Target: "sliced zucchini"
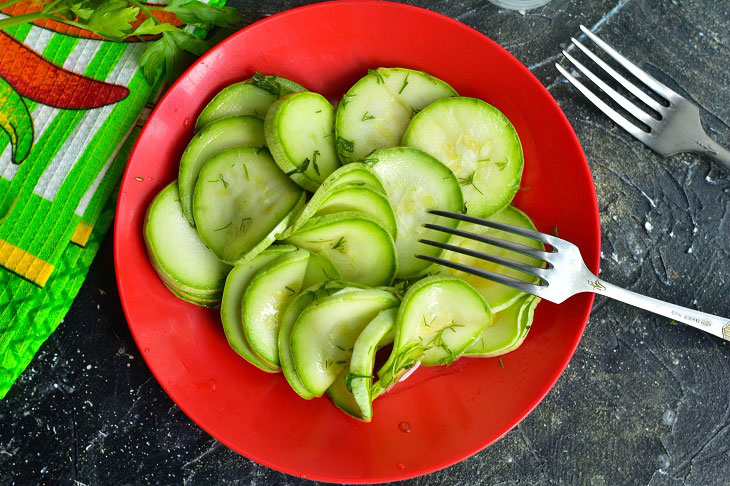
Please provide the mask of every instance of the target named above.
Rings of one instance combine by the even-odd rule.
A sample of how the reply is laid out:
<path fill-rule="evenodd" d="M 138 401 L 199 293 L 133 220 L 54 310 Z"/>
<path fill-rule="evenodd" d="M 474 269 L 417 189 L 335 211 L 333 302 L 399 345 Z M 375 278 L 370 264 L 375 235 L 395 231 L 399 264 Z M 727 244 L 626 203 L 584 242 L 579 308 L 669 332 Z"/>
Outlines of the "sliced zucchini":
<path fill-rule="evenodd" d="M 379 372 L 380 380 L 373 385 L 373 395 L 377 396 L 385 389 L 397 382 L 402 375 L 419 361 L 424 365 L 447 365 L 458 359 L 492 321 L 492 313 L 489 306 L 478 292 L 469 284 L 458 278 L 435 275 L 418 281 L 408 290 L 399 309 L 396 325 L 396 336 L 390 358 Z"/>
<path fill-rule="evenodd" d="M 302 383 L 297 373 L 292 356 L 290 342 L 291 332 L 296 321 L 301 313 L 306 307 L 317 299 L 331 295 L 351 284 L 338 281 L 327 281 L 307 288 L 292 300 L 282 315 L 279 326 L 278 345 L 280 366 L 288 382 L 294 391 L 303 398 L 310 399 L 314 397 Z"/>
<path fill-rule="evenodd" d="M 273 103 L 266 116 L 265 123 L 265 132 L 266 142 L 276 162 L 282 170 L 304 189 L 314 193 L 320 185 L 340 164 L 335 151 L 334 128 L 334 108 L 323 96 L 312 92 L 291 93 Z"/>
<path fill-rule="evenodd" d="M 448 84 L 423 72 L 399 68 L 381 68 L 371 71 L 344 94 L 338 106 L 336 118 L 337 152 L 343 164 L 357 161 L 374 150 L 399 145 L 403 134 L 415 113 L 438 99 L 458 95 Z"/>
<path fill-rule="evenodd" d="M 483 330 L 479 338 L 465 351 L 464 356 L 475 357 L 492 357 L 501 355 L 516 349 L 523 341 L 531 325 L 534 314 L 534 309 L 541 299 L 532 295 L 526 294 L 508 308 L 495 314 L 493 324 Z"/>
<path fill-rule="evenodd" d="M 302 311 L 292 329 L 290 345 L 293 359 L 297 373 L 307 391 L 314 396 L 322 396 L 349 362 L 354 344 L 361 331 L 380 311 L 398 306 L 399 300 L 391 293 L 385 290 L 369 289 L 358 290 L 342 292 L 316 300 Z"/>
<path fill-rule="evenodd" d="M 195 185 L 202 165 L 212 156 L 232 147 L 253 146 L 261 146 L 265 145 L 263 119 L 250 115 L 242 115 L 223 118 L 212 122 L 199 131 L 192 139 L 188 145 L 180 160 L 178 184 L 183 211 L 190 224 L 194 225 L 192 206 L 192 197 Z"/>
<path fill-rule="evenodd" d="M 212 121 L 225 117 L 237 115 L 254 115 L 263 119 L 272 103 L 281 97 L 293 92 L 306 91 L 306 89 L 291 81 L 274 76 L 265 76 L 258 73 L 248 80 L 230 85 L 222 90 L 208 103 L 199 116 L 196 122 L 196 132 Z"/>
<path fill-rule="evenodd" d="M 397 271 L 397 263 L 395 245 L 391 236 L 381 225 L 361 213 L 349 212 L 341 212 L 312 218 L 303 226 L 284 241 L 329 259 L 339 271 L 344 280 L 370 286 L 386 286 L 392 283 Z"/>
<path fill-rule="evenodd" d="M 300 291 L 302 283 L 308 264 L 310 253 L 302 248 L 292 252 L 281 255 L 258 270 L 250 280 L 243 298 L 242 307 L 243 326 L 246 339 L 252 349 L 269 368 L 279 369 L 278 333 L 281 314 L 287 306 Z"/>
<path fill-rule="evenodd" d="M 222 262 L 207 248 L 194 229 L 189 224 L 182 213 L 177 182 L 173 182 L 164 188 L 154 199 L 147 210 L 143 232 L 146 246 L 152 265 L 165 283 L 179 293 L 201 295 L 220 294 L 231 266 Z"/>
<path fill-rule="evenodd" d="M 367 422 L 371 421 L 373 413 L 372 402 L 374 398 L 370 391 L 373 381 L 373 372 L 375 356 L 377 349 L 393 342 L 395 326 L 397 315 L 397 309 L 393 308 L 382 311 L 372 320 L 360 334 L 355 342 L 349 368 L 349 374 L 344 377 L 346 384 L 359 408 L 360 419 Z"/>
<path fill-rule="evenodd" d="M 456 221 L 439 218 L 427 212 L 433 209 L 462 212 L 463 208 L 462 192 L 454 174 L 443 164 L 431 156 L 417 149 L 401 147 L 379 150 L 371 154 L 366 160 L 378 176 L 385 188 L 387 196 L 395 213 L 398 229 L 396 244 L 398 259 L 398 269 L 397 278 L 410 278 L 421 275 L 427 271 L 433 264 L 416 258 L 417 254 L 439 256 L 442 250 L 419 243 L 420 239 L 425 238 L 441 242 L 447 242 L 450 235 L 422 227 L 424 223 L 433 222 L 452 227 L 456 226 Z"/>
<path fill-rule="evenodd" d="M 356 183 L 368 186 L 380 193 L 385 194 L 385 189 L 375 173 L 369 166 L 359 163 L 352 163 L 343 166 L 334 171 L 325 181 L 322 185 L 331 186 L 349 183 Z"/>
<path fill-rule="evenodd" d="M 276 235 L 289 225 L 300 211 L 305 199 L 305 193 L 281 172 L 265 148 L 239 147 L 226 150 L 210 158 L 201 169 L 193 196 L 193 212 L 198 232 L 205 244 L 223 261 L 232 263 L 244 261 L 254 256 L 272 243 Z"/>
<path fill-rule="evenodd" d="M 346 414 L 358 420 L 363 420 L 362 413 L 360 407 L 353 394 L 347 387 L 347 378 L 350 374 L 350 366 L 349 362 L 329 387 L 326 392 L 335 406 Z"/>
<path fill-rule="evenodd" d="M 389 201 L 384 195 L 374 190 L 371 186 L 356 182 L 328 186 L 321 186 L 307 204 L 294 223 L 283 234 L 292 234 L 301 228 L 311 217 L 347 211 L 362 213 L 376 221 L 389 232 L 394 240 L 397 235 L 397 226 L 395 216 Z"/>
<path fill-rule="evenodd" d="M 516 130 L 507 118 L 496 108 L 478 99 L 460 97 L 439 100 L 428 106 L 415 116 L 403 137 L 403 145 L 416 147 L 432 155 L 445 164 L 455 173 L 461 185 L 468 214 L 486 218 L 497 212 L 510 203 L 520 186 L 524 162 L 522 147 Z"/>
<path fill-rule="evenodd" d="M 264 371 L 273 373 L 279 371 L 265 364 L 253 351 L 246 340 L 244 332 L 241 306 L 245 292 L 252 277 L 258 270 L 285 253 L 296 251 L 296 247 L 289 245 L 272 245 L 245 264 L 235 266 L 226 279 L 221 306 L 221 319 L 225 335 L 231 347 L 241 356 L 253 365 Z"/>
<path fill-rule="evenodd" d="M 440 267 L 440 272 L 449 275 L 458 276 L 471 284 L 487 301 L 494 312 L 498 312 L 509 307 L 523 295 L 522 291 L 475 276 L 446 267 Z M 444 253 L 443 258 L 484 270 L 502 274 L 520 280 L 532 283 L 537 283 L 539 279 L 530 275 L 474 257 L 454 252 L 448 251 Z M 475 250 L 503 258 L 536 266 L 542 266 L 542 262 L 530 257 L 490 245 L 461 237 L 453 236 L 449 244 L 465 248 Z M 525 237 L 475 224 L 461 222 L 459 228 L 463 230 L 520 244 L 540 250 L 544 250 L 542 243 Z M 489 218 L 489 220 L 529 229 L 536 230 L 535 226 L 527 215 L 513 206 L 509 206 L 498 213 Z M 447 218 L 438 218 L 444 220 Z"/>
<path fill-rule="evenodd" d="M 221 295 L 220 293 L 210 296 L 201 296 L 189 293 L 175 288 L 163 280 L 163 284 L 177 297 L 182 300 L 202 307 L 213 308 L 219 308 L 221 304 Z"/>
<path fill-rule="evenodd" d="M 307 269 L 302 282 L 301 288 L 306 289 L 322 282 L 342 279 L 340 273 L 331 261 L 325 257 L 310 252 L 310 256 Z"/>

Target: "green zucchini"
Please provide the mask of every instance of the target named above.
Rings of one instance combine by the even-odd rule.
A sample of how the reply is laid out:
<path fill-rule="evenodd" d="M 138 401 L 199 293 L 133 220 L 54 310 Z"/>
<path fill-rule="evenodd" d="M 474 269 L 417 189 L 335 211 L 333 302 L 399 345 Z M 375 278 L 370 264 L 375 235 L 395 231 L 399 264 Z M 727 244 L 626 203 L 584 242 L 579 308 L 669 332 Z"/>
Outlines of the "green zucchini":
<path fill-rule="evenodd" d="M 302 209 L 305 199 L 305 193 L 281 172 L 265 148 L 239 147 L 226 150 L 210 158 L 201 169 L 193 196 L 193 213 L 199 235 L 208 247 L 223 261 L 232 263 L 241 262 L 256 255 L 274 241 L 276 234 L 284 230 Z"/>
<path fill-rule="evenodd" d="M 336 117 L 336 146 L 338 155 L 343 164 L 357 161 L 376 149 L 391 147 L 399 145 L 403 134 L 415 113 L 440 98 L 457 96 L 456 92 L 446 83 L 423 72 L 399 68 L 381 68 L 371 71 L 354 85 L 343 96 L 338 106 Z"/>
<path fill-rule="evenodd" d="M 312 218 L 304 226 L 287 238 L 285 242 L 308 250 L 329 259 L 339 271 L 344 280 L 371 286 L 391 285 L 397 271 L 397 263 L 395 245 L 391 236 L 379 223 L 360 213 L 350 212 L 341 212 Z"/>
<path fill-rule="evenodd" d="M 374 152 L 362 161 L 371 166 L 383 184 L 388 198 L 394 211 L 398 228 L 396 243 L 398 258 L 398 269 L 397 278 L 411 278 L 424 274 L 433 265 L 429 262 L 416 258 L 416 254 L 439 256 L 442 250 L 419 243 L 419 239 L 425 238 L 445 243 L 449 238 L 448 234 L 424 228 L 422 224 L 435 222 L 455 228 L 457 222 L 429 214 L 428 210 L 437 209 L 458 212 L 463 211 L 463 202 L 461 189 L 453 173 L 443 164 L 431 156 L 417 149 L 399 147 L 380 150 Z"/>
<path fill-rule="evenodd" d="M 255 76 L 245 81 L 229 85 L 218 93 L 206 106 L 198 117 L 195 129 L 199 130 L 212 121 L 229 116 L 240 115 L 254 115 L 263 119 L 272 103 L 281 97 L 293 92 L 306 91 L 306 89 L 291 81 L 274 76 L 265 76 L 257 73 Z"/>
<path fill-rule="evenodd" d="M 259 117 L 248 115 L 242 115 L 223 118 L 210 123 L 193 136 L 180 160 L 178 181 L 181 201 L 183 211 L 190 224 L 194 225 L 192 206 L 192 197 L 195 185 L 202 165 L 212 156 L 222 151 L 233 147 L 250 146 L 261 146 L 265 145 L 263 120 Z"/>
<path fill-rule="evenodd" d="M 268 366 L 275 369 L 279 368 L 278 332 L 281 314 L 287 306 L 300 291 L 301 287 L 308 264 L 310 253 L 302 248 L 292 252 L 281 255 L 258 270 L 251 279 L 243 298 L 242 307 L 243 326 L 247 341 L 253 350 L 264 362 Z"/>
<path fill-rule="evenodd" d="M 421 280 L 412 285 L 406 293 L 398 312 L 394 345 L 390 357 L 378 373 L 380 380 L 373 385 L 372 392 L 375 397 L 396 382 L 419 361 L 424 365 L 444 365 L 452 363 L 462 355 L 492 321 L 492 312 L 482 296 L 469 284 L 459 278 L 435 275 Z"/>
<path fill-rule="evenodd" d="M 371 392 L 373 378 L 375 355 L 377 349 L 393 342 L 395 326 L 397 315 L 397 309 L 393 308 L 381 312 L 372 320 L 360 334 L 354 344 L 348 375 L 345 376 L 345 381 L 359 408 L 360 419 L 367 422 L 371 421 L 373 413 L 372 402 L 374 398 Z"/>
<path fill-rule="evenodd" d="M 386 197 L 369 186 L 358 182 L 347 183 L 320 187 L 307 204 L 296 220 L 279 238 L 287 236 L 297 231 L 303 226 L 314 216 L 318 216 L 347 211 L 362 213 L 376 221 L 390 233 L 391 237 L 395 240 L 397 233 L 397 225 L 394 213 L 389 201 Z"/>
<path fill-rule="evenodd" d="M 231 347 L 248 362 L 264 371 L 273 373 L 279 371 L 269 366 L 254 353 L 245 337 L 243 326 L 242 310 L 241 306 L 244 295 L 251 279 L 257 271 L 280 256 L 298 250 L 290 245 L 272 245 L 246 263 L 235 266 L 226 279 L 221 306 L 221 319 L 225 335 Z"/>
<path fill-rule="evenodd" d="M 323 96 L 312 92 L 301 92 L 287 95 L 272 104 L 265 118 L 265 132 L 266 142 L 278 166 L 299 185 L 306 190 L 314 193 L 320 185 L 340 164 L 335 151 L 334 128 L 334 108 Z"/>
<path fill-rule="evenodd" d="M 341 291 L 330 296 L 318 299 L 304 309 L 295 323 L 291 333 L 290 344 L 293 361 L 300 380 L 309 393 L 314 396 L 322 396 L 349 362 L 354 344 L 361 331 L 380 311 L 398 306 L 399 300 L 389 291 L 374 289 L 358 289 L 346 292 Z"/>
<path fill-rule="evenodd" d="M 441 273 L 459 277 L 470 283 L 487 301 L 494 312 L 498 312 L 509 307 L 524 294 L 522 291 L 447 267 L 439 267 Z M 450 251 L 445 251 L 442 258 L 484 270 L 502 274 L 516 279 L 536 284 L 540 279 L 531 275 L 474 257 Z M 462 237 L 455 236 L 451 239 L 450 244 L 464 248 L 475 250 L 534 266 L 542 266 L 543 262 L 521 254 Z M 463 222 L 458 226 L 461 230 L 509 241 L 544 251 L 544 246 L 539 241 L 479 225 Z M 535 226 L 527 215 L 513 206 L 509 206 L 488 219 L 492 221 L 508 224 L 532 230 L 536 230 Z"/>
<path fill-rule="evenodd" d="M 146 213 L 143 234 L 150 261 L 160 277 L 166 285 L 179 293 L 207 296 L 218 294 L 222 291 L 226 277 L 231 268 L 228 264 L 221 262 L 205 245 L 183 215 L 179 197 L 178 182 L 173 182 L 165 187 L 153 200 Z"/>
<path fill-rule="evenodd" d="M 523 342 L 532 323 L 535 308 L 541 299 L 535 296 L 526 294 L 508 308 L 495 314 L 493 324 L 483 330 L 479 338 L 465 351 L 464 356 L 475 357 L 492 357 L 501 355 L 514 350 Z"/>
<path fill-rule="evenodd" d="M 485 218 L 494 214 L 510 203 L 520 186 L 524 162 L 522 147 L 516 130 L 507 118 L 496 108 L 478 99 L 460 97 L 439 100 L 428 106 L 414 117 L 403 137 L 403 144 L 418 148 L 432 155 L 445 164 L 455 173 L 461 185 L 468 214 Z"/>
<path fill-rule="evenodd" d="M 279 326 L 278 345 L 280 366 L 288 382 L 294 391 L 304 399 L 315 398 L 302 383 L 297 373 L 292 356 L 290 342 L 291 332 L 300 314 L 306 307 L 317 299 L 331 295 L 341 290 L 351 284 L 333 280 L 329 280 L 313 286 L 307 287 L 292 300 L 282 315 Z"/>
<path fill-rule="evenodd" d="M 322 185 L 329 187 L 336 185 L 351 183 L 356 183 L 362 185 L 366 185 L 380 193 L 385 195 L 385 190 L 382 184 L 373 170 L 365 164 L 357 163 L 351 163 L 340 167 L 333 172 L 325 181 Z"/>

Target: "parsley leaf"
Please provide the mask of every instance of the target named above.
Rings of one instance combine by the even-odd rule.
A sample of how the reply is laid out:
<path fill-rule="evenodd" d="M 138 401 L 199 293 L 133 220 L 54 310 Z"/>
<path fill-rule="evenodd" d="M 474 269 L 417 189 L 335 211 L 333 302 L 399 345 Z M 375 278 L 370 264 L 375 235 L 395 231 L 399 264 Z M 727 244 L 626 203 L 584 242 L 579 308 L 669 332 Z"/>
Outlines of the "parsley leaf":
<path fill-rule="evenodd" d="M 136 20 L 139 13 L 139 8 L 132 6 L 125 0 L 107 0 L 99 5 L 89 16 L 87 25 L 88 29 L 103 37 L 113 40 L 123 40 L 132 28 L 131 24 Z"/>

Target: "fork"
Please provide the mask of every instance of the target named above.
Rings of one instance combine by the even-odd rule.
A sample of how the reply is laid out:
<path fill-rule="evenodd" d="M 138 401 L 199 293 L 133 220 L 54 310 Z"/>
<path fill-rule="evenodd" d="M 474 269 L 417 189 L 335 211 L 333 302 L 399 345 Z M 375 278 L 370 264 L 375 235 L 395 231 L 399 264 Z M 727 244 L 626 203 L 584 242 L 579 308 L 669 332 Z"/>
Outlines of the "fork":
<path fill-rule="evenodd" d="M 712 140 L 702 128 L 698 106 L 686 99 L 641 69 L 581 24 L 581 31 L 601 49 L 615 60 L 636 78 L 666 101 L 666 105 L 657 101 L 610 66 L 575 38 L 571 38 L 572 43 L 615 80 L 643 103 L 658 114 L 659 118 L 648 113 L 607 84 L 580 62 L 563 49 L 563 54 L 583 75 L 589 79 L 625 110 L 648 127 L 648 131 L 636 125 L 608 105 L 584 84 L 559 64 L 555 64 L 561 74 L 595 105 L 615 122 L 637 139 L 662 156 L 685 152 L 706 154 L 730 171 L 730 152 Z"/>
<path fill-rule="evenodd" d="M 477 234 L 458 229 L 430 223 L 423 224 L 426 228 L 466 238 L 516 252 L 545 262 L 546 266 L 539 267 L 446 243 L 424 239 L 418 240 L 424 244 L 470 256 L 517 270 L 538 278 L 540 283 L 532 283 L 437 257 L 416 254 L 417 258 L 481 277 L 534 295 L 558 304 L 578 293 L 591 292 L 609 297 L 675 320 L 730 341 L 730 323 L 729 319 L 668 303 L 621 288 L 599 278 L 587 268 L 576 245 L 558 237 L 527 229 L 452 212 L 432 210 L 431 214 L 487 227 L 526 237 L 550 246 L 550 250 L 544 251 L 491 236 Z"/>

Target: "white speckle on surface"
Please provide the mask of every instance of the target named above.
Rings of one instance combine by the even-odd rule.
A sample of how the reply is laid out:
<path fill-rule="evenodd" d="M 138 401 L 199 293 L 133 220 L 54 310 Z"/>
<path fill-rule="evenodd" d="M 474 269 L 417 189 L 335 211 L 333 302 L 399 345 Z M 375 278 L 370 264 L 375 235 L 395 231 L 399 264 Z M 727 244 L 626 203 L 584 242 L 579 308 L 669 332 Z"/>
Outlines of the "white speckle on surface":
<path fill-rule="evenodd" d="M 677 417 L 677 415 L 675 411 L 671 409 L 667 409 L 664 413 L 662 417 L 662 421 L 668 426 L 672 426 L 676 423 Z"/>
<path fill-rule="evenodd" d="M 90 364 L 89 364 L 86 366 L 86 370 L 90 370 L 92 369 L 92 365 Z"/>
<path fill-rule="evenodd" d="M 645 226 L 646 231 L 648 232 L 652 231 L 653 227 L 653 226 L 650 222 L 646 221 L 644 226 Z"/>

